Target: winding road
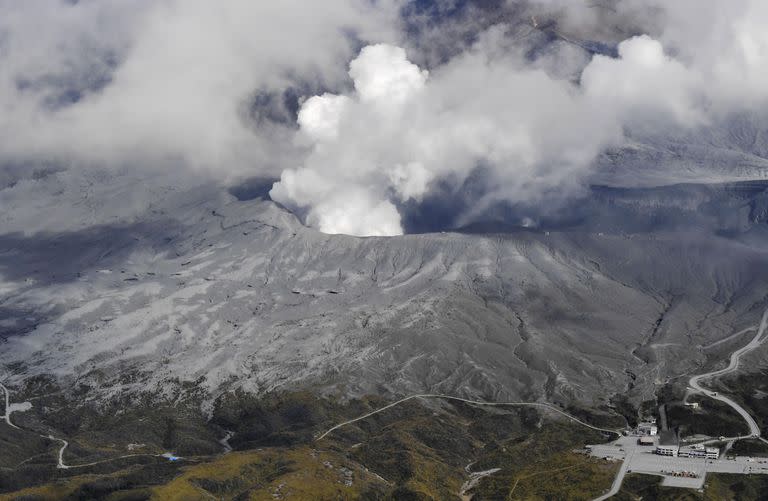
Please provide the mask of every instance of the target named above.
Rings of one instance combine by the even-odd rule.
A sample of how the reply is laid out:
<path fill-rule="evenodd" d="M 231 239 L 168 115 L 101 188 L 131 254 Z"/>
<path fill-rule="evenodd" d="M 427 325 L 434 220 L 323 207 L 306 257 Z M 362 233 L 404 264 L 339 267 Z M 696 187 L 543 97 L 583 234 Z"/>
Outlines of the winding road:
<path fill-rule="evenodd" d="M 62 445 L 58 452 L 58 457 L 57 468 L 62 469 L 67 469 L 71 467 L 64 463 L 63 458 L 64 451 L 69 445 L 68 441 L 55 437 L 51 435 L 48 435 L 47 438 L 53 441 L 57 441 L 62 443 Z"/>
<path fill-rule="evenodd" d="M 628 472 L 628 469 L 631 462 L 631 457 L 634 452 L 630 452 L 628 457 L 625 458 L 615 478 L 609 491 L 602 495 L 594 499 L 593 501 L 604 501 L 617 494 L 621 488 L 624 478 Z"/>
<path fill-rule="evenodd" d="M 12 423 L 11 419 L 10 400 L 10 391 L 0 382 L 0 389 L 4 391 L 5 412 L 3 417 L 7 425 L 16 429 L 21 430 L 21 428 Z M 51 435 L 38 435 L 42 437 L 54 441 L 62 442 L 62 446 L 58 452 L 58 457 L 57 468 L 62 469 L 71 468 L 63 462 L 63 453 L 69 444 L 66 440 L 55 437 Z"/>
<path fill-rule="evenodd" d="M 701 386 L 700 381 L 724 375 L 738 370 L 741 357 L 759 347 L 764 341 L 763 336 L 768 325 L 768 308 L 762 316 L 759 326 L 755 335 L 749 343 L 731 354 L 729 365 L 725 368 L 715 371 L 703 374 L 692 376 L 689 381 L 689 385 L 693 393 L 702 394 L 713 399 L 723 402 L 735 410 L 746 422 L 750 430 L 750 434 L 745 436 L 730 437 L 729 440 L 749 438 L 759 438 L 761 434 L 759 426 L 753 417 L 740 405 L 731 399 L 716 392 L 707 389 Z"/>
<path fill-rule="evenodd" d="M 4 393 L 5 410 L 3 417 L 7 425 L 16 429 L 21 430 L 21 428 L 12 423 L 11 416 L 10 391 L 0 382 L 0 389 L 2 389 Z M 60 442 L 63 444 L 58 453 L 58 459 L 57 468 L 62 469 L 66 469 L 70 467 L 63 463 L 63 455 L 64 451 L 68 445 L 68 441 L 57 438 L 51 435 L 39 435 L 41 437 Z"/>
<path fill-rule="evenodd" d="M 121 459 L 133 457 L 166 457 L 162 454 L 130 454 L 83 464 L 73 465 L 67 465 L 64 461 L 63 455 L 65 450 L 69 445 L 68 441 L 51 435 L 46 435 L 38 434 L 39 436 L 62 444 L 57 453 L 57 469 L 64 469 L 88 467 Z M 5 421 L 7 425 L 18 430 L 23 430 L 14 424 L 10 419 L 11 415 L 10 392 L 1 382 L 0 387 L 4 393 L 4 400 L 5 406 L 4 414 L 1 418 Z M 28 459 L 19 464 L 22 464 L 32 458 Z"/>
<path fill-rule="evenodd" d="M 750 431 L 749 435 L 725 438 L 728 441 L 749 438 L 758 438 L 768 443 L 761 435 L 760 429 L 754 418 L 740 405 L 731 399 L 701 386 L 701 381 L 724 375 L 738 370 L 741 357 L 763 345 L 765 332 L 768 327 L 768 309 L 765 310 L 755 335 L 749 343 L 731 354 L 729 365 L 726 368 L 690 377 L 689 384 L 691 393 L 698 393 L 722 402 L 733 408 L 746 422 Z M 621 430 L 608 429 L 594 426 L 579 419 L 550 404 L 538 402 L 497 402 L 477 401 L 443 394 L 419 394 L 406 397 L 353 419 L 335 425 L 318 436 L 315 441 L 321 440 L 336 430 L 380 413 L 408 401 L 415 399 L 440 399 L 456 401 L 479 406 L 504 406 L 537 407 L 555 412 L 585 427 L 602 432 L 619 435 Z M 57 468 L 64 469 L 90 466 L 120 459 L 139 456 L 162 456 L 154 454 L 132 454 L 81 465 L 66 465 L 63 460 L 63 454 L 69 443 L 65 440 L 49 435 L 39 435 L 62 444 L 58 452 Z M 609 492 L 594 501 L 607 499 L 616 494 L 620 488 L 627 470 L 628 460 L 624 462 Z M 0 382 L 0 387 L 4 394 L 4 413 L 2 417 L 8 426 L 21 429 L 11 422 L 10 399 L 10 391 Z M 732 337 L 752 329 L 745 329 Z"/>
<path fill-rule="evenodd" d="M 383 407 L 353 419 L 338 424 L 332 427 L 317 437 L 316 441 L 321 440 L 334 431 L 343 427 L 365 419 L 410 400 L 419 398 L 426 399 L 441 399 L 457 401 L 480 406 L 523 406 L 544 408 L 560 414 L 573 421 L 581 425 L 591 429 L 616 435 L 620 435 L 620 430 L 608 429 L 597 427 L 589 424 L 565 412 L 553 405 L 545 403 L 535 402 L 496 402 L 476 401 L 453 396 L 438 394 L 418 394 L 403 398 Z"/>
<path fill-rule="evenodd" d="M 737 370 L 742 356 L 747 353 L 759 347 L 764 341 L 763 336 L 768 326 L 768 308 L 763 315 L 755 336 L 748 344 L 732 353 L 728 367 L 708 373 L 697 375 L 690 378 L 689 383 L 692 392 L 700 393 L 725 403 L 735 409 L 746 421 L 750 430 L 750 435 L 730 438 L 727 440 L 760 437 L 760 429 L 753 417 L 742 407 L 731 399 L 702 387 L 700 381 L 723 375 Z M 554 405 L 538 402 L 491 402 L 471 400 L 453 396 L 438 394 L 418 394 L 406 397 L 358 417 L 338 424 L 328 429 L 317 437 L 316 441 L 323 439 L 335 430 L 365 419 L 408 401 L 419 398 L 424 399 L 443 399 L 457 401 L 480 406 L 526 406 L 544 408 L 555 412 L 583 426 L 599 431 L 619 435 L 621 430 L 606 429 L 591 425 L 563 411 Z M 755 328 L 747 328 L 735 334 L 742 334 Z"/>
<path fill-rule="evenodd" d="M 10 401 L 10 393 L 8 389 L 0 382 L 0 389 L 2 389 L 4 393 L 4 402 L 5 404 L 4 409 L 4 413 L 3 418 L 8 426 L 19 429 L 16 425 L 14 425 L 11 420 Z"/>
<path fill-rule="evenodd" d="M 741 405 L 729 398 L 718 393 L 707 389 L 701 386 L 700 381 L 706 380 L 736 371 L 739 367 L 740 359 L 746 354 L 760 347 L 765 340 L 763 336 L 768 326 L 768 309 L 766 309 L 757 328 L 757 332 L 749 343 L 731 354 L 729 364 L 726 368 L 694 376 L 689 379 L 689 393 L 701 394 L 722 402 L 734 409 L 746 422 L 750 431 L 749 435 L 709 440 L 700 444 L 725 441 L 731 442 L 737 440 L 751 438 L 756 438 L 766 443 L 768 441 L 761 437 L 761 431 L 756 421 Z M 630 463 L 631 453 L 629 457 L 625 458 L 610 490 L 592 501 L 603 501 L 613 496 L 619 492 Z M 754 329 L 756 327 L 750 327 L 734 334 L 718 342 L 710 344 L 707 348 L 728 340 Z"/>
<path fill-rule="evenodd" d="M 360 421 L 408 401 L 419 398 L 426 399 L 442 399 L 462 402 L 473 405 L 482 406 L 523 406 L 543 408 L 559 414 L 585 427 L 598 431 L 620 436 L 621 430 L 606 429 L 591 425 L 565 412 L 553 405 L 545 403 L 535 402 L 496 402 L 476 401 L 453 396 L 437 394 L 420 394 L 409 396 L 396 401 L 383 407 L 353 419 L 337 424 L 318 436 L 315 441 L 321 440 L 337 429 Z M 464 483 L 459 495 L 461 499 L 472 499 L 466 494 L 484 477 L 499 471 L 498 467 L 482 472 L 470 473 L 470 479 Z M 466 467 L 469 473 L 469 468 L 471 464 Z"/>

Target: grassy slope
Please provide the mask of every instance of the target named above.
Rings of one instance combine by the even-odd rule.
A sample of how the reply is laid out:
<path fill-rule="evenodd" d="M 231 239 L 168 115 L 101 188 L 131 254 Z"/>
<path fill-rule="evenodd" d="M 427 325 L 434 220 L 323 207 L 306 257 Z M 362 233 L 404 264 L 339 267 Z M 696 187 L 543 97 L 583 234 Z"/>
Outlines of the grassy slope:
<path fill-rule="evenodd" d="M 768 436 L 768 371 L 762 371 L 760 372 L 748 373 L 735 376 L 731 376 L 717 381 L 713 388 L 728 394 L 743 406 L 754 416 L 764 435 Z"/>
<path fill-rule="evenodd" d="M 482 470 L 494 467 L 503 469 L 499 472 L 484 479 L 476 490 L 479 499 L 592 499 L 607 489 L 613 480 L 619 464 L 595 460 L 584 455 L 571 452 L 588 443 L 599 443 L 606 440 L 599 433 L 558 422 L 548 422 L 531 434 L 503 441 L 496 449 L 488 452 L 477 465 L 476 469 Z"/>
<path fill-rule="evenodd" d="M 158 457 L 125 460 L 82 469 L 55 470 L 55 447 L 49 448 L 40 462 L 0 474 L 0 491 L 10 493 L 3 500 L 26 495 L 30 499 L 275 499 L 274 495 L 298 499 L 456 499 L 466 477 L 465 466 L 474 461 L 473 471 L 498 467 L 503 471 L 483 480 L 476 490 L 478 499 L 504 499 L 517 482 L 515 489 L 529 497 L 580 499 L 608 488 L 614 467 L 568 452 L 584 444 L 605 441 L 605 437 L 570 422 L 551 421 L 532 409 L 482 409 L 463 404 L 411 401 L 336 432 L 321 442 L 314 442 L 314 434 L 332 424 L 383 406 L 385 402 L 375 396 L 343 403 L 302 393 L 257 398 L 235 393 L 218 403 L 211 423 L 189 414 L 191 407 L 133 406 L 130 411 L 113 416 L 93 414 L 93 409 L 72 409 L 72 415 L 55 414 L 75 438 L 65 460 L 71 464 L 120 452 L 128 442 L 142 442 L 146 450 L 184 452 L 185 462 L 170 463 Z M 225 428 L 237 432 L 231 443 L 238 451 L 223 456 L 215 438 Z M 569 468 L 533 481 L 520 478 L 544 469 L 553 469 L 562 464 Z M 208 452 L 215 445 L 218 450 L 213 455 Z"/>
<path fill-rule="evenodd" d="M 385 482 L 368 472 L 360 465 L 350 461 L 337 453 L 321 451 L 304 446 L 290 449 L 277 448 L 269 450 L 230 453 L 207 463 L 185 468 L 182 474 L 168 484 L 152 489 L 152 499 L 177 501 L 212 499 L 232 500 L 236 499 L 267 500 L 286 498 L 298 500 L 347 499 L 358 499 L 366 492 L 383 491 L 387 486 Z M 349 479 L 351 485 L 345 484 Z"/>
<path fill-rule="evenodd" d="M 752 501 L 765 499 L 768 492 L 768 476 L 758 475 L 708 474 L 703 492 L 685 489 L 662 487 L 660 477 L 645 475 L 631 474 L 626 477 L 620 493 L 615 497 L 616 501 L 637 501 L 641 499 L 664 501 L 720 501 L 724 500 L 745 501 Z"/>

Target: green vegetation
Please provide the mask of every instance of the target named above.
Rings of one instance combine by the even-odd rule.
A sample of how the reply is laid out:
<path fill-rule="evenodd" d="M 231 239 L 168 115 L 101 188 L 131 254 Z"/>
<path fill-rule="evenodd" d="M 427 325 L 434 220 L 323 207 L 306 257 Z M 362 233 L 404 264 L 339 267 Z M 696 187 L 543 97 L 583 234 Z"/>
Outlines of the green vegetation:
<path fill-rule="evenodd" d="M 85 500 L 106 499 L 114 501 L 148 499 L 149 493 L 145 486 L 169 481 L 178 473 L 178 466 L 166 461 L 151 461 L 147 464 L 126 466 L 125 464 L 118 465 L 119 471 L 112 473 L 104 473 L 100 474 L 68 471 L 64 472 L 59 471 L 58 478 L 45 484 L 34 487 L 23 488 L 7 494 L 0 494 L 0 501 L 11 500 Z"/>
<path fill-rule="evenodd" d="M 730 406 L 710 398 L 695 395 L 688 398 L 688 402 L 698 402 L 700 408 L 696 409 L 683 405 L 683 400 L 686 394 L 687 380 L 679 379 L 661 387 L 657 392 L 657 401 L 666 405 L 667 422 L 669 430 L 678 431 L 681 437 L 685 437 L 699 434 L 716 437 L 723 436 L 733 436 L 738 433 L 748 433 L 748 429 L 742 417 L 737 414 Z M 711 386 L 711 382 L 707 380 L 707 384 Z"/>
<path fill-rule="evenodd" d="M 229 393 L 215 402 L 212 418 L 207 422 L 199 412 L 199 402 L 193 397 L 171 403 L 154 401 L 143 395 L 129 404 L 121 400 L 101 408 L 93 406 L 67 407 L 60 392 L 47 390 L 51 396 L 37 398 L 47 405 L 37 405 L 19 424 L 28 430 L 29 451 L 39 455 L 17 468 L 25 448 L 0 450 L 0 457 L 8 466 L 0 474 L 0 499 L 94 499 L 117 500 L 160 499 L 372 499 L 458 500 L 469 462 L 473 471 L 500 468 L 499 472 L 483 479 L 473 491 L 478 499 L 517 498 L 519 493 L 530 499 L 585 499 L 607 489 L 617 466 L 571 452 L 585 444 L 604 442 L 608 438 L 576 423 L 544 417 L 533 408 L 482 408 L 458 402 L 412 400 L 338 430 L 317 443 L 313 438 L 326 427 L 387 405 L 380 397 L 367 397 L 342 403 L 305 392 L 266 395 L 259 398 L 240 392 Z M 71 465 L 110 459 L 95 466 L 56 470 L 57 443 L 36 438 L 36 432 L 52 433 L 71 441 L 64 460 Z M 595 413 L 580 408 L 583 419 L 614 427 L 625 419 L 604 409 Z M 157 453 L 171 450 L 185 459 L 176 463 L 148 455 L 114 460 L 125 453 Z M 230 441 L 236 452 L 224 455 L 218 440 L 226 429 L 236 432 Z M 20 438 L 8 436 L 7 441 L 15 443 Z"/>
<path fill-rule="evenodd" d="M 622 399 L 618 399 L 619 404 L 619 408 L 602 407 L 600 408 L 587 408 L 574 404 L 569 405 L 565 410 L 570 414 L 592 425 L 608 429 L 617 429 L 624 428 L 627 424 L 628 418 L 625 413 L 634 416 L 634 421 L 637 421 L 637 410 L 629 403 Z"/>
<path fill-rule="evenodd" d="M 681 437 L 701 434 L 715 437 L 724 436 L 733 436 L 737 434 L 748 434 L 749 430 L 742 417 L 737 414 L 731 407 L 721 402 L 705 397 L 689 398 L 690 402 L 699 402 L 700 407 L 695 409 L 681 405 L 667 405 L 667 411 L 668 425 L 670 429 L 678 428 Z"/>
<path fill-rule="evenodd" d="M 729 453 L 731 455 L 756 456 L 768 457 L 768 444 L 759 440 L 750 439 L 748 440 L 738 440 L 731 449 Z"/>
<path fill-rule="evenodd" d="M 662 478 L 657 476 L 636 474 L 629 474 L 625 478 L 620 491 L 614 498 L 617 501 L 637 501 L 641 500 L 670 501 L 697 500 L 702 498 L 696 496 L 693 491 L 676 488 L 667 488 L 661 486 Z"/>
<path fill-rule="evenodd" d="M 382 492 L 388 487 L 385 482 L 367 471 L 364 467 L 345 458 L 341 454 L 307 447 L 291 448 L 276 448 L 268 450 L 232 453 L 201 465 L 189 467 L 177 478 L 163 486 L 152 489 L 151 499 L 184 501 L 200 499 L 241 500 L 272 500 L 276 499 L 317 500 L 358 499 L 365 495 Z"/>
<path fill-rule="evenodd" d="M 301 392 L 270 394 L 258 396 L 237 390 L 223 395 L 216 401 L 211 423 L 219 428 L 234 431 L 235 435 L 231 442 L 232 446 L 237 449 L 247 449 L 266 446 L 286 446 L 310 442 L 313 438 L 314 431 L 323 423 L 350 418 L 372 409 L 367 400 L 354 400 L 344 406 L 331 399 L 322 399 L 308 392 Z"/>
<path fill-rule="evenodd" d="M 611 403 L 616 412 L 623 416 L 628 426 L 633 428 L 637 426 L 639 415 L 638 409 L 631 403 L 625 395 L 616 395 L 611 399 Z"/>
<path fill-rule="evenodd" d="M 613 498 L 617 501 L 637 501 L 641 500 L 668 501 L 720 501 L 724 500 L 743 501 L 765 500 L 768 492 L 768 476 L 760 475 L 708 474 L 703 493 L 692 490 L 660 486 L 662 479 L 658 476 L 631 474 L 625 478 L 621 491 Z"/>
<path fill-rule="evenodd" d="M 0 472 L 5 468 L 14 468 L 30 458 L 43 456 L 53 448 L 52 442 L 33 433 L 8 427 L 3 424 L 0 427 Z"/>
<path fill-rule="evenodd" d="M 559 422 L 545 422 L 542 426 L 528 433 L 505 440 L 492 449 L 486 451 L 473 469 L 502 468 L 499 472 L 482 480 L 475 491 L 479 499 L 592 499 L 610 487 L 619 464 L 609 463 L 571 452 L 589 443 L 600 443 L 605 441 L 605 437 L 594 431 Z"/>
<path fill-rule="evenodd" d="M 748 410 L 755 419 L 760 427 L 762 433 L 768 436 L 768 371 L 760 371 L 722 379 L 711 385 L 713 389 L 726 393 Z"/>
<path fill-rule="evenodd" d="M 523 469 L 518 472 L 512 485 L 506 493 L 503 499 L 548 500 L 590 500 L 599 495 L 610 486 L 618 470 L 618 465 L 573 453 L 561 453 L 553 456 L 547 460 Z"/>

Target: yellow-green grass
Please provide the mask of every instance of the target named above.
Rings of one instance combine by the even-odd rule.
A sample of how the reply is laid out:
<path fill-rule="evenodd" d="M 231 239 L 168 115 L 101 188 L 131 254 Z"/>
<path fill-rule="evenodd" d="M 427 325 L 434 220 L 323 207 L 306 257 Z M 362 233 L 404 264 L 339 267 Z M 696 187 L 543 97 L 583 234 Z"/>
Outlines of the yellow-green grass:
<path fill-rule="evenodd" d="M 596 459 L 580 454 L 569 452 L 557 454 L 546 461 L 534 464 L 520 470 L 514 475 L 514 480 L 506 497 L 509 500 L 550 500 L 554 499 L 583 500 L 593 499 L 609 488 L 618 470 L 618 464 Z"/>
<path fill-rule="evenodd" d="M 386 487 L 385 482 L 355 463 L 334 452 L 314 450 L 306 445 L 291 449 L 273 449 L 231 453 L 209 462 L 185 468 L 182 474 L 167 484 L 152 489 L 152 499 L 174 501 L 215 499 L 228 500 L 238 497 L 253 500 L 274 500 L 274 493 L 289 499 L 301 500 L 344 499 L 357 499 L 363 491 L 375 486 Z M 342 467 L 351 471 L 352 485 L 345 485 L 345 480 L 350 477 L 343 474 Z"/>

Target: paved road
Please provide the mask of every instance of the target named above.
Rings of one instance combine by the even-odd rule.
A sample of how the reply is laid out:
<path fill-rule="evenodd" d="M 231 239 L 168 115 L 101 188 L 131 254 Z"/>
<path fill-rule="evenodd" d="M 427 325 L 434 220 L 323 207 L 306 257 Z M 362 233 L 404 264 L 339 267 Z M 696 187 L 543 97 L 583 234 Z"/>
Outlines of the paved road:
<path fill-rule="evenodd" d="M 631 465 L 631 460 L 634 449 L 630 449 L 629 455 L 625 457 L 619 470 L 609 491 L 603 495 L 598 497 L 593 500 L 596 501 L 603 501 L 613 496 L 619 492 L 625 476 L 627 474 L 630 463 Z"/>
<path fill-rule="evenodd" d="M 57 468 L 62 469 L 67 469 L 71 467 L 64 463 L 63 458 L 64 450 L 68 447 L 69 443 L 66 440 L 55 437 L 51 435 L 48 435 L 47 438 L 53 441 L 57 441 L 62 443 L 62 445 L 58 452 L 58 457 Z"/>
<path fill-rule="evenodd" d="M 732 353 L 729 364 L 726 368 L 703 374 L 692 376 L 689 381 L 692 392 L 699 393 L 727 404 L 739 413 L 748 425 L 751 435 L 724 438 L 729 441 L 755 437 L 767 443 L 768 441 L 760 437 L 760 429 L 755 420 L 746 410 L 733 400 L 716 392 L 704 388 L 700 385 L 700 381 L 709 379 L 733 372 L 738 370 L 741 357 L 759 347 L 764 341 L 763 336 L 768 326 L 768 310 L 767 308 L 762 317 L 755 336 L 748 344 Z M 628 454 L 623 457 L 623 462 L 610 490 L 605 494 L 595 499 L 594 501 L 602 501 L 609 498 L 618 493 L 624 478 L 631 463 L 634 449 L 633 447 Z M 752 329 L 747 328 L 725 339 L 730 339 L 736 335 L 740 335 Z M 714 439 L 702 443 L 721 441 L 718 439 Z M 653 457 L 654 463 L 660 460 Z"/>
<path fill-rule="evenodd" d="M 4 413 L 3 418 L 8 426 L 18 429 L 20 429 L 15 425 L 11 422 L 10 400 L 10 393 L 8 389 L 0 382 L 0 389 L 2 389 L 4 393 Z"/>
<path fill-rule="evenodd" d="M 332 427 L 317 437 L 317 441 L 321 440 L 334 431 L 340 428 L 356 422 L 360 421 L 410 400 L 420 398 L 443 399 L 457 401 L 480 406 L 524 406 L 544 408 L 556 412 L 581 425 L 591 429 L 616 435 L 620 435 L 620 430 L 615 430 L 596 427 L 580 420 L 555 406 L 550 404 L 537 402 L 497 402 L 475 401 L 458 397 L 438 394 L 419 394 L 406 397 L 392 403 L 381 408 L 358 417 L 338 424 Z"/>
<path fill-rule="evenodd" d="M 500 468 L 493 468 L 488 470 L 477 472 L 470 472 L 469 468 L 465 468 L 470 477 L 462 486 L 459 492 L 459 497 L 464 501 L 471 501 L 473 496 L 467 493 L 475 487 L 482 479 L 500 471 Z"/>
<path fill-rule="evenodd" d="M 709 379 L 733 372 L 738 370 L 741 357 L 761 346 L 764 340 L 763 337 L 765 331 L 768 326 L 768 310 L 766 310 L 763 315 L 758 329 L 754 337 L 748 344 L 732 353 L 729 364 L 726 368 L 711 372 L 691 377 L 689 381 L 689 386 L 697 393 L 701 394 L 722 402 L 728 405 L 741 415 L 749 427 L 750 434 L 746 436 L 734 437 L 730 437 L 736 439 L 756 437 L 760 437 L 760 429 L 754 418 L 740 405 L 731 399 L 718 393 L 702 387 L 700 381 Z"/>
<path fill-rule="evenodd" d="M 11 414 L 10 409 L 10 391 L 0 382 L 0 389 L 4 391 L 5 409 L 4 419 L 7 425 L 20 430 L 20 428 L 12 423 L 10 418 Z M 63 444 L 58 453 L 58 457 L 57 468 L 62 469 L 66 469 L 70 467 L 63 463 L 63 454 L 68 445 L 68 441 L 49 435 L 39 435 L 41 437 L 60 442 Z"/>
<path fill-rule="evenodd" d="M 65 450 L 69 444 L 66 440 L 50 435 L 38 435 L 44 438 L 61 443 L 62 444 L 57 453 L 57 468 L 62 469 L 79 468 L 91 466 L 126 458 L 143 456 L 146 457 L 165 457 L 160 454 L 130 454 L 79 465 L 67 465 L 64 461 L 63 455 Z M 4 391 L 5 413 L 2 417 L 8 426 L 21 430 L 21 428 L 12 423 L 10 418 L 11 414 L 10 409 L 10 391 L 0 382 L 0 389 Z"/>
<path fill-rule="evenodd" d="M 711 348 L 721 344 L 732 340 L 750 331 L 756 330 L 757 326 L 752 326 L 746 328 L 727 337 L 714 342 L 708 345 L 702 347 L 702 349 L 707 350 Z"/>

